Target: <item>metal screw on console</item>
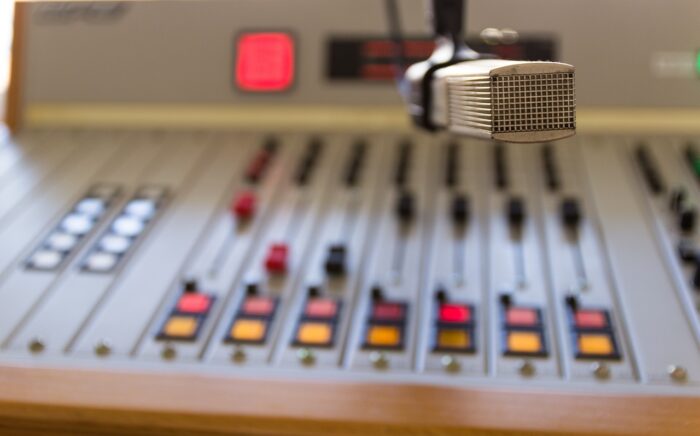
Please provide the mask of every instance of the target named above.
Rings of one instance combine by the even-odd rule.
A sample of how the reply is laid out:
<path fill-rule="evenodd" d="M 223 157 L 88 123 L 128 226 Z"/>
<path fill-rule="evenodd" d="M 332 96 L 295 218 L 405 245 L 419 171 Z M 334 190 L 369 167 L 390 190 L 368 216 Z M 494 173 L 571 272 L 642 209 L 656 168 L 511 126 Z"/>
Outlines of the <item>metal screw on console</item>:
<path fill-rule="evenodd" d="M 683 366 L 677 365 L 670 365 L 668 368 L 668 373 L 671 378 L 675 381 L 685 381 L 688 375 L 687 371 Z"/>
<path fill-rule="evenodd" d="M 161 357 L 166 360 L 171 360 L 175 358 L 177 353 L 176 350 L 172 344 L 166 344 L 161 352 Z"/>
<path fill-rule="evenodd" d="M 31 352 L 34 353 L 39 353 L 43 352 L 45 348 L 45 344 L 41 338 L 33 338 L 29 343 L 28 347 Z"/>
<path fill-rule="evenodd" d="M 238 347 L 233 350 L 233 351 L 231 355 L 231 359 L 235 362 L 240 363 L 246 360 L 246 354 L 244 349 L 239 347 Z"/>
<path fill-rule="evenodd" d="M 536 370 L 535 366 L 529 361 L 525 361 L 520 365 L 519 370 L 520 374 L 524 376 L 532 376 L 535 374 Z"/>
<path fill-rule="evenodd" d="M 592 371 L 594 376 L 599 379 L 607 379 L 610 377 L 611 373 L 609 366 L 603 362 L 597 362 L 593 364 Z"/>
<path fill-rule="evenodd" d="M 369 354 L 369 359 L 376 369 L 384 369 L 388 367 L 389 363 L 388 357 L 384 353 L 378 352 L 373 352 Z"/>
<path fill-rule="evenodd" d="M 308 348 L 300 348 L 297 352 L 297 356 L 301 363 L 305 365 L 311 365 L 316 362 L 315 361 L 315 356 L 312 350 Z"/>
<path fill-rule="evenodd" d="M 94 351 L 97 356 L 103 357 L 108 356 L 111 352 L 111 347 L 110 343 L 106 340 L 101 340 L 94 346 Z"/>
<path fill-rule="evenodd" d="M 457 372 L 459 371 L 461 366 L 458 360 L 452 356 L 448 355 L 446 355 L 441 357 L 441 363 L 444 369 L 449 372 Z"/>

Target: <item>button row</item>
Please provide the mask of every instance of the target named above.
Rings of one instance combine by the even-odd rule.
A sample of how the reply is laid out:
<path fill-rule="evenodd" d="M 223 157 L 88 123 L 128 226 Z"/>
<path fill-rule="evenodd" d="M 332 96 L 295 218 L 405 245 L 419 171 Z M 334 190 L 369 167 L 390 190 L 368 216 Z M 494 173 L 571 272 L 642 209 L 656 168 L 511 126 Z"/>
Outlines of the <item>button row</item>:
<path fill-rule="evenodd" d="M 301 314 L 292 343 L 295 346 L 332 348 L 334 344 L 338 322 L 342 306 L 341 302 L 333 298 L 323 297 L 319 296 L 315 288 L 311 288 L 308 297 Z"/>
<path fill-rule="evenodd" d="M 394 350 L 399 351 L 404 349 L 404 339 L 408 307 L 405 302 L 384 300 L 381 296 L 381 291 L 376 287 L 373 291 L 373 300 L 366 323 L 366 327 L 363 345 L 363 349 L 372 350 Z"/>
<path fill-rule="evenodd" d="M 170 313 L 162 325 L 156 337 L 157 341 L 158 340 L 192 341 L 196 340 L 215 300 L 215 296 L 209 294 L 201 293 L 197 288 L 196 283 L 190 282 L 184 289 Z"/>
<path fill-rule="evenodd" d="M 444 292 L 438 293 L 435 317 L 433 351 L 438 352 L 448 352 L 471 353 L 475 352 L 476 348 L 475 337 L 475 316 L 473 306 L 466 304 L 449 301 L 446 298 Z"/>
<path fill-rule="evenodd" d="M 573 346 L 576 359 L 598 359 L 619 360 L 621 356 L 614 333 L 609 312 L 605 309 L 585 307 L 580 307 L 575 297 L 570 296 L 566 300 Z"/>
<path fill-rule="evenodd" d="M 33 252 L 25 262 L 26 267 L 35 270 L 50 271 L 58 269 L 77 247 L 83 238 L 96 228 L 106 211 L 111 205 L 120 192 L 120 188 L 114 185 L 98 185 L 89 189 L 87 193 L 73 205 L 70 211 L 62 217 L 58 225 L 48 235 Z"/>
<path fill-rule="evenodd" d="M 228 343 L 241 344 L 255 344 L 260 345 L 265 343 L 279 303 L 278 298 L 269 296 L 259 295 L 256 284 L 249 284 L 247 290 L 247 294 L 240 307 L 229 328 L 224 341 Z"/>
<path fill-rule="evenodd" d="M 154 218 L 162 206 L 167 195 L 167 189 L 159 186 L 147 186 L 139 189 L 123 208 L 83 261 L 81 267 L 83 271 L 98 273 L 110 273 L 116 268 L 120 260 L 124 258 L 139 237 L 144 233 L 147 226 Z"/>
<path fill-rule="evenodd" d="M 544 332 L 544 323 L 541 309 L 534 306 L 519 306 L 513 304 L 509 295 L 501 295 L 501 313 L 503 336 L 503 355 L 508 356 L 531 357 L 546 357 L 548 353 Z"/>

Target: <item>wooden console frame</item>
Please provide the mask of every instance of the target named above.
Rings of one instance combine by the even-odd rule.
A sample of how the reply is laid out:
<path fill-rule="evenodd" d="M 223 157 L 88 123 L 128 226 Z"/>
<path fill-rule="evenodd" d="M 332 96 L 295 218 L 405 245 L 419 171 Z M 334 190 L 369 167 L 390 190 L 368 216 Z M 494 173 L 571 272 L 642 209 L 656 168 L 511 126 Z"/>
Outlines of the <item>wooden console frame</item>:
<path fill-rule="evenodd" d="M 224 434 L 364 435 L 371 434 L 554 434 L 648 434 L 681 435 L 700 434 L 700 399 L 685 397 L 567 394 L 549 392 L 542 390 L 527 392 L 496 389 L 462 389 L 443 387 L 345 382 L 274 381 L 172 373 L 143 373 L 31 368 L 0 366 L 0 434 L 120 434 L 165 434 L 169 435 Z"/>

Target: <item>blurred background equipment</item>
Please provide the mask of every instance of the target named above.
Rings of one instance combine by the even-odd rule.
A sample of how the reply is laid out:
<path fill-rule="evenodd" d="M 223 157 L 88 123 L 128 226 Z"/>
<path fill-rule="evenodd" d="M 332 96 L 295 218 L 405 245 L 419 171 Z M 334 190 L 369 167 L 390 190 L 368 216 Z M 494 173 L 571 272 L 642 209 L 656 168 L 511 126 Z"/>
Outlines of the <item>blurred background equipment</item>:
<path fill-rule="evenodd" d="M 576 66 L 576 136 L 550 143 L 510 144 L 414 130 L 395 85 L 396 39 L 388 32 L 386 3 L 373 0 L 162 1 L 17 3 L 6 121 L 14 133 L 0 141 L 0 429 L 19 434 L 354 434 L 434 432 L 696 434 L 700 428 L 700 275 L 698 219 L 700 167 L 700 3 L 694 0 L 471 1 L 466 40 L 472 49 L 508 60 L 553 61 Z M 422 0 L 400 0 L 404 66 L 425 60 L 435 51 Z"/>

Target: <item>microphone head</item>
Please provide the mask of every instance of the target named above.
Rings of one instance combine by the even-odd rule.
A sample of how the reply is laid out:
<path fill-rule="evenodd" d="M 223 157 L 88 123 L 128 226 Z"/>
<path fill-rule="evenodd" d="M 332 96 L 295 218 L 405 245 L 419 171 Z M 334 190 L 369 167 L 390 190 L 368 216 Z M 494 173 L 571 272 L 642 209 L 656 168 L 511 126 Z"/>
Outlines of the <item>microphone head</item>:
<path fill-rule="evenodd" d="M 523 143 L 552 141 L 574 135 L 576 126 L 574 72 L 574 67 L 564 63 L 493 60 L 477 60 L 459 63 L 439 70 L 435 73 L 434 89 L 433 122 L 455 133 L 507 142 L 518 142 Z"/>

